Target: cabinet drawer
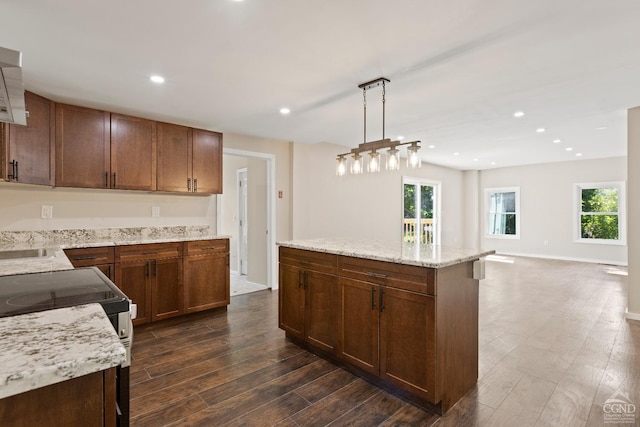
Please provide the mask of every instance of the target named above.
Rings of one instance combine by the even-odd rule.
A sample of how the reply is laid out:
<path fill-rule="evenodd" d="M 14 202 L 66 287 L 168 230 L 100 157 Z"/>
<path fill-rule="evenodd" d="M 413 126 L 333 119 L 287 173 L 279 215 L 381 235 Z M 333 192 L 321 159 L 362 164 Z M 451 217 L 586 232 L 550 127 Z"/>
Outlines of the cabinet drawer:
<path fill-rule="evenodd" d="M 117 246 L 115 249 L 115 262 L 121 262 L 166 258 L 181 257 L 182 255 L 183 242 L 173 242 L 171 243 L 159 243 L 149 244 L 131 245 Z"/>
<path fill-rule="evenodd" d="M 200 255 L 220 253 L 225 253 L 229 252 L 229 239 L 216 239 L 214 240 L 207 240 L 189 241 L 185 242 L 185 256 L 192 255 Z"/>
<path fill-rule="evenodd" d="M 337 268 L 337 255 L 319 252 L 289 248 L 287 247 L 280 247 L 279 259 L 281 264 L 286 264 L 309 270 L 317 271 L 330 274 L 336 274 Z"/>
<path fill-rule="evenodd" d="M 436 295 L 435 280 L 435 270 L 430 268 L 397 264 L 393 263 L 359 258 L 340 256 L 338 259 L 338 275 L 342 277 L 347 277 L 359 280 L 396 288 L 424 294 L 432 295 Z"/>
<path fill-rule="evenodd" d="M 68 258 L 74 267 L 92 266 L 102 264 L 109 264 L 114 262 L 114 247 L 104 246 L 106 247 L 79 248 L 77 249 L 68 249 L 64 250 L 65 254 Z"/>

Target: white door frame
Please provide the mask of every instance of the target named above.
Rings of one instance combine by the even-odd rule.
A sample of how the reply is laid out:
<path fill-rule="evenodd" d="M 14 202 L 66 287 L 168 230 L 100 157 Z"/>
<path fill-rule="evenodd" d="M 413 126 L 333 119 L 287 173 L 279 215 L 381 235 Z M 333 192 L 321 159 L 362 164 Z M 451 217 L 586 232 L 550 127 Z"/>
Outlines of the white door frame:
<path fill-rule="evenodd" d="M 242 250 L 244 246 L 244 241 L 243 228 L 248 228 L 247 219 L 248 216 L 247 211 L 247 206 L 246 199 L 243 192 L 247 192 L 249 190 L 245 187 L 243 188 L 239 188 L 242 184 L 242 182 L 247 182 L 248 168 L 241 168 L 236 171 L 236 184 L 238 188 L 237 194 L 238 194 L 238 213 L 239 217 L 238 228 L 238 244 L 236 245 L 237 253 L 237 259 L 238 263 L 237 268 L 238 275 L 243 275 L 243 270 L 246 271 L 246 265 Z M 245 178 L 243 181 L 241 177 L 244 173 Z M 249 248 L 244 248 L 247 253 Z"/>
<path fill-rule="evenodd" d="M 276 202 L 276 181 L 275 177 L 276 163 L 276 156 L 272 154 L 223 147 L 223 154 L 263 159 L 267 161 L 267 240 L 267 246 L 266 250 L 267 260 L 267 287 L 277 290 L 278 286 L 277 274 L 278 270 L 277 265 L 275 237 L 276 235 L 276 214 L 275 210 Z M 216 220 L 217 230 L 222 229 L 222 219 L 220 195 L 217 195 L 217 216 Z"/>

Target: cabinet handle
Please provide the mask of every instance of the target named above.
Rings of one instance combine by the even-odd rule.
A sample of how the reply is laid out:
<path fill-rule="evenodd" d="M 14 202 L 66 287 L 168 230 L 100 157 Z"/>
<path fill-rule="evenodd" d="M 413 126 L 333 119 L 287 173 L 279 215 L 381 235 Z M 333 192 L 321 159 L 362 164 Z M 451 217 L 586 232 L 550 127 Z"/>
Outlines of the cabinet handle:
<path fill-rule="evenodd" d="M 385 295 L 384 289 L 381 289 L 380 296 L 380 310 L 381 314 L 383 312 L 385 307 L 384 304 L 384 293 Z"/>
<path fill-rule="evenodd" d="M 154 273 L 153 277 L 157 277 L 158 273 L 158 267 L 157 260 L 155 260 L 153 261 L 154 267 Z"/>
<path fill-rule="evenodd" d="M 188 192 L 191 192 L 191 178 L 187 178 L 187 186 Z"/>
<path fill-rule="evenodd" d="M 114 171 L 113 175 L 112 184 L 112 188 L 116 189 L 116 174 Z"/>
<path fill-rule="evenodd" d="M 109 176 L 108 172 L 104 172 L 104 187 L 107 188 L 108 188 L 108 183 L 109 185 L 108 178 L 108 174 Z"/>
<path fill-rule="evenodd" d="M 371 309 L 374 310 L 375 310 L 376 305 L 375 302 L 375 288 L 372 287 L 371 292 Z"/>
<path fill-rule="evenodd" d="M 304 286 L 304 278 L 303 271 L 301 270 L 299 270 L 299 288 Z"/>
<path fill-rule="evenodd" d="M 209 250 L 218 249 L 218 247 L 216 246 L 209 246 L 201 248 L 201 250 Z"/>
<path fill-rule="evenodd" d="M 88 260 L 93 260 L 97 259 L 97 256 L 85 256 L 81 257 L 74 257 L 73 259 L 77 261 Z"/>
<path fill-rule="evenodd" d="M 11 174 L 10 174 L 6 177 L 10 180 L 18 181 L 17 180 L 16 173 L 16 169 L 17 161 L 13 160 L 10 162 L 11 168 L 12 166 Z"/>
<path fill-rule="evenodd" d="M 197 178 L 194 178 L 193 183 L 194 181 L 194 192 L 197 192 Z"/>
<path fill-rule="evenodd" d="M 378 273 L 372 272 L 367 272 L 366 274 L 373 277 L 380 278 L 386 278 L 389 277 L 385 274 Z"/>
<path fill-rule="evenodd" d="M 146 251 L 141 253 L 144 255 L 149 255 L 158 254 L 158 251 Z"/>

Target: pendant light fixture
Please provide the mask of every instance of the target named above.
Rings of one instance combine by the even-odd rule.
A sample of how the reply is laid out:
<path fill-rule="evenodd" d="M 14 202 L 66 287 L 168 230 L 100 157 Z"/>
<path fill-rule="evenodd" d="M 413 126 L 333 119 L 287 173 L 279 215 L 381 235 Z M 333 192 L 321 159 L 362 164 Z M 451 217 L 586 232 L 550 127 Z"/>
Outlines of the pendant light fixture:
<path fill-rule="evenodd" d="M 416 168 L 421 166 L 421 160 L 418 152 L 420 148 L 420 141 L 404 142 L 385 138 L 385 119 L 386 85 L 390 80 L 382 77 L 359 85 L 357 86 L 363 90 L 364 133 L 364 142 L 352 149 L 348 153 L 338 154 L 337 159 L 336 174 L 342 176 L 346 174 L 348 170 L 353 174 L 360 174 L 364 172 L 364 161 L 362 153 L 368 153 L 367 172 L 379 172 L 382 164 L 381 154 L 385 149 L 387 154 L 386 165 L 387 170 L 400 170 L 400 159 L 398 147 L 404 145 L 408 145 L 407 152 L 407 166 L 411 168 Z M 366 97 L 366 91 L 382 85 L 382 139 L 373 141 L 367 142 L 366 137 L 367 102 Z M 347 169 L 347 159 L 351 158 L 351 167 Z"/>

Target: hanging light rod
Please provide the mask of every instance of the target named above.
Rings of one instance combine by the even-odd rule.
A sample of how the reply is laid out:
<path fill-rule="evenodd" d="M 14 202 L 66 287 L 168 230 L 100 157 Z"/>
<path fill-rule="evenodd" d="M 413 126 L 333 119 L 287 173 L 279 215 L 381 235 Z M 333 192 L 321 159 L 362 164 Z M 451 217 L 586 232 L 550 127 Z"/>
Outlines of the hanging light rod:
<path fill-rule="evenodd" d="M 387 159 L 386 164 L 387 170 L 399 170 L 400 166 L 400 162 L 399 151 L 397 147 L 407 145 L 407 166 L 413 168 L 420 167 L 421 163 L 420 157 L 418 153 L 420 141 L 402 142 L 397 140 L 393 142 L 390 138 L 385 138 L 385 127 L 386 113 L 385 109 L 386 95 L 386 83 L 390 83 L 389 79 L 382 77 L 357 85 L 363 92 L 364 130 L 364 142 L 359 144 L 358 147 L 351 149 L 348 153 L 338 154 L 337 161 L 336 173 L 341 176 L 347 174 L 347 159 L 351 159 L 351 165 L 350 170 L 352 174 L 360 174 L 364 172 L 363 156 L 360 154 L 368 151 L 369 155 L 368 168 L 369 172 L 379 172 L 381 160 L 379 150 L 387 150 Z M 382 86 L 382 139 L 367 142 L 366 138 L 367 122 L 367 116 L 366 109 L 367 105 L 366 96 L 366 90 Z"/>

